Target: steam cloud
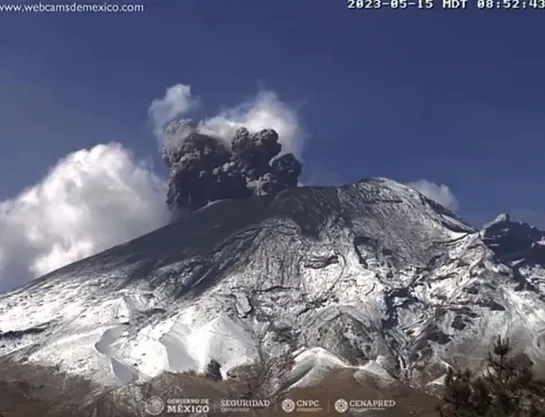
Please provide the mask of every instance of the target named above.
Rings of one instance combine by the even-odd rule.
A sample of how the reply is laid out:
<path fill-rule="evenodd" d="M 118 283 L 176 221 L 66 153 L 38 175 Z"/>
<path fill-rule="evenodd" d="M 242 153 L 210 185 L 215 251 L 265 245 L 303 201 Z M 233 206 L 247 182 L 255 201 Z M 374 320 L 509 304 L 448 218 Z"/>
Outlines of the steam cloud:
<path fill-rule="evenodd" d="M 58 161 L 41 180 L 9 199 L 0 202 L 0 293 L 6 292 L 46 273 L 151 231 L 168 223 L 171 217 L 165 202 L 168 187 L 165 181 L 154 173 L 151 165 L 137 159 L 133 153 L 118 143 L 106 143 L 73 152 Z M 280 156 L 287 151 L 300 155 L 303 136 L 295 110 L 281 101 L 271 92 L 261 92 L 254 99 L 196 123 L 172 122 L 200 105 L 200 100 L 192 95 L 190 86 L 179 84 L 167 89 L 164 97 L 151 103 L 149 111 L 161 149 L 171 152 L 172 171 L 182 176 L 179 187 L 185 184 L 178 159 L 184 153 L 184 163 L 195 154 L 182 152 L 190 148 L 207 163 L 216 160 L 219 187 L 224 193 L 216 192 L 215 196 L 249 192 L 240 185 L 229 186 L 229 181 L 240 181 L 258 191 L 268 181 L 277 187 L 274 180 L 288 182 L 285 176 L 274 177 L 275 173 L 286 172 L 285 165 L 289 165 L 290 157 L 276 160 L 270 167 L 270 175 L 256 176 L 247 160 L 250 155 L 263 163 L 264 155 L 272 155 L 281 146 Z M 266 128 L 273 128 L 280 135 L 275 145 L 273 132 L 261 135 L 238 135 L 234 154 L 230 144 L 232 137 L 241 126 L 247 126 L 249 131 L 258 132 Z M 231 174 L 242 168 L 232 168 L 239 163 L 248 171 L 243 177 Z M 211 185 L 202 179 L 194 185 L 198 191 L 203 184 Z M 202 134 L 196 139 L 184 140 L 192 133 Z M 193 200 L 203 193 L 188 194 Z M 170 134 L 164 135 L 168 125 Z M 199 166 L 186 164 L 186 168 Z M 251 177 L 250 186 L 245 182 Z M 172 153 L 177 148 L 181 153 Z"/>
<path fill-rule="evenodd" d="M 136 159 L 132 153 L 116 142 L 77 151 L 60 160 L 40 182 L 26 189 L 12 199 L 0 202 L 0 293 L 10 290 L 32 279 L 68 264 L 149 232 L 166 224 L 170 218 L 164 202 L 165 186 L 163 180 L 156 176 L 148 165 Z"/>
<path fill-rule="evenodd" d="M 459 207 L 458 201 L 448 186 L 444 184 L 438 184 L 421 178 L 420 180 L 408 183 L 408 186 L 418 191 L 428 198 L 435 201 L 451 211 L 456 212 Z"/>
<path fill-rule="evenodd" d="M 245 198 L 254 195 L 264 195 L 277 192 L 290 187 L 296 187 L 303 166 L 293 152 L 300 152 L 301 131 L 294 111 L 278 100 L 274 93 L 264 92 L 258 95 L 255 101 L 244 104 L 210 119 L 198 122 L 180 117 L 193 108 L 199 100 L 192 97 L 190 87 L 179 84 L 167 89 L 165 98 L 152 101 L 149 112 L 155 125 L 155 131 L 161 144 L 164 160 L 169 169 L 169 178 L 167 203 L 171 211 L 194 210 L 216 200 L 223 199 Z M 282 140 L 292 152 L 282 154 Z"/>

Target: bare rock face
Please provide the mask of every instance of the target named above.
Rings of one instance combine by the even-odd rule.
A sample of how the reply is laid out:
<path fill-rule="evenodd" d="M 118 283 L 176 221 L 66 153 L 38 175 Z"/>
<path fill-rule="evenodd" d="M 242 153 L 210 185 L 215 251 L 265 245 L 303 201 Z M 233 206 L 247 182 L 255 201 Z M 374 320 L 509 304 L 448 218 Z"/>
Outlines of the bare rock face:
<path fill-rule="evenodd" d="M 307 385 L 314 383 L 332 369 L 351 369 L 422 386 L 441 379 L 447 364 L 478 366 L 498 334 L 510 337 L 516 349 L 535 365 L 543 363 L 545 340 L 545 233 L 502 216 L 479 232 L 436 203 L 394 181 L 378 178 L 338 187 L 296 188 L 265 196 L 221 201 L 184 216 L 177 222 L 128 243 L 60 269 L 0 298 L 0 353 L 13 362 L 55 367 L 62 373 L 90 380 L 98 387 L 125 387 L 151 380 L 166 372 L 177 374 L 192 370 L 202 372 L 212 360 L 225 380 L 243 366 L 289 352 L 295 356 L 289 383 L 304 377 Z"/>

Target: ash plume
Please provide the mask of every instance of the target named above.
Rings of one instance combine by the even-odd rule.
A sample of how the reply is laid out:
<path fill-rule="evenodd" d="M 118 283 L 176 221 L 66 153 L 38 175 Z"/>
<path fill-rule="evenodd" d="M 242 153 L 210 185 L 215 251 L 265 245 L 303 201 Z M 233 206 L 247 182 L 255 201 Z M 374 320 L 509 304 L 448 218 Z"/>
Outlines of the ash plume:
<path fill-rule="evenodd" d="M 284 189 L 297 186 L 298 179 L 302 171 L 302 165 L 291 152 L 278 157 L 282 149 L 277 132 L 272 129 L 264 129 L 253 132 L 244 127 L 238 128 L 230 139 L 203 133 L 192 120 L 178 120 L 169 124 L 164 131 L 163 158 L 169 169 L 167 204 L 172 212 L 198 209 L 213 201 L 224 199 L 236 199 L 275 193 Z"/>

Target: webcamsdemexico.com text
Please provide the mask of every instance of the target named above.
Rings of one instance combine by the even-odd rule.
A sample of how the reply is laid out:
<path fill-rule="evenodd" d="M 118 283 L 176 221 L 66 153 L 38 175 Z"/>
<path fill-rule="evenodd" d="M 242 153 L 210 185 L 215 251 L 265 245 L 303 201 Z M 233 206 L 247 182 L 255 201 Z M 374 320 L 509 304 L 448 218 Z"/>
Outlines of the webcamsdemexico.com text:
<path fill-rule="evenodd" d="M 144 12 L 144 5 L 140 4 L 127 4 L 105 3 L 100 4 L 84 3 L 46 3 L 38 2 L 40 3 L 28 4 L 0 4 L 0 13 L 4 12 L 21 13 L 29 12 L 48 13 L 125 13 Z"/>

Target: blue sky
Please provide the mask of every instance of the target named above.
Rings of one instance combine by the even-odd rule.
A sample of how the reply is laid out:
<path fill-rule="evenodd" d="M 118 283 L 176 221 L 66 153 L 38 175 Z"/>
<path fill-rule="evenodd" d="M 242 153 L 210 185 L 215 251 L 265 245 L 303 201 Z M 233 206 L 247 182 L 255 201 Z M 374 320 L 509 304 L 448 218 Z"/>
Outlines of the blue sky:
<path fill-rule="evenodd" d="M 13 198 L 26 187 L 37 183 L 59 159 L 76 150 L 118 140 L 140 158 L 154 158 L 158 170 L 161 166 L 147 111 L 152 100 L 165 94 L 165 89 L 177 83 L 188 84 L 203 101 L 202 112 L 209 116 L 252 97 L 261 89 L 274 91 L 280 99 L 296 108 L 306 133 L 303 180 L 312 183 L 344 182 L 372 176 L 384 176 L 405 182 L 423 179 L 448 186 L 458 201 L 460 215 L 476 223 L 489 219 L 500 212 L 514 210 L 540 221 L 545 210 L 543 187 L 545 180 L 545 49 L 545 11 L 483 11 L 401 10 L 348 10 L 343 0 L 277 0 L 273 2 L 242 0 L 145 0 L 146 12 L 130 14 L 54 14 L 40 13 L 0 14 L 0 139 L 3 151 L 0 155 L 0 201 Z"/>
<path fill-rule="evenodd" d="M 303 0 L 270 2 L 237 0 L 204 2 L 147 0 L 147 11 L 140 14 L 13 14 L 0 16 L 1 91 L 0 134 L 3 146 L 0 163 L 10 175 L 0 178 L 0 197 L 5 198 L 38 180 L 55 161 L 69 152 L 108 140 L 119 140 L 143 156 L 156 152 L 146 115 L 148 103 L 177 81 L 191 85 L 210 111 L 239 102 L 263 86 L 276 92 L 281 99 L 299 106 L 302 119 L 311 136 L 305 154 L 305 178 L 314 181 L 347 180 L 379 175 L 407 181 L 423 178 L 449 185 L 460 202 L 460 212 L 470 217 L 485 217 L 501 210 L 522 209 L 545 210 L 545 201 L 541 187 L 545 179 L 545 85 L 544 16 L 538 11 L 449 11 L 435 10 L 373 11 L 347 10 L 344 1 Z"/>

